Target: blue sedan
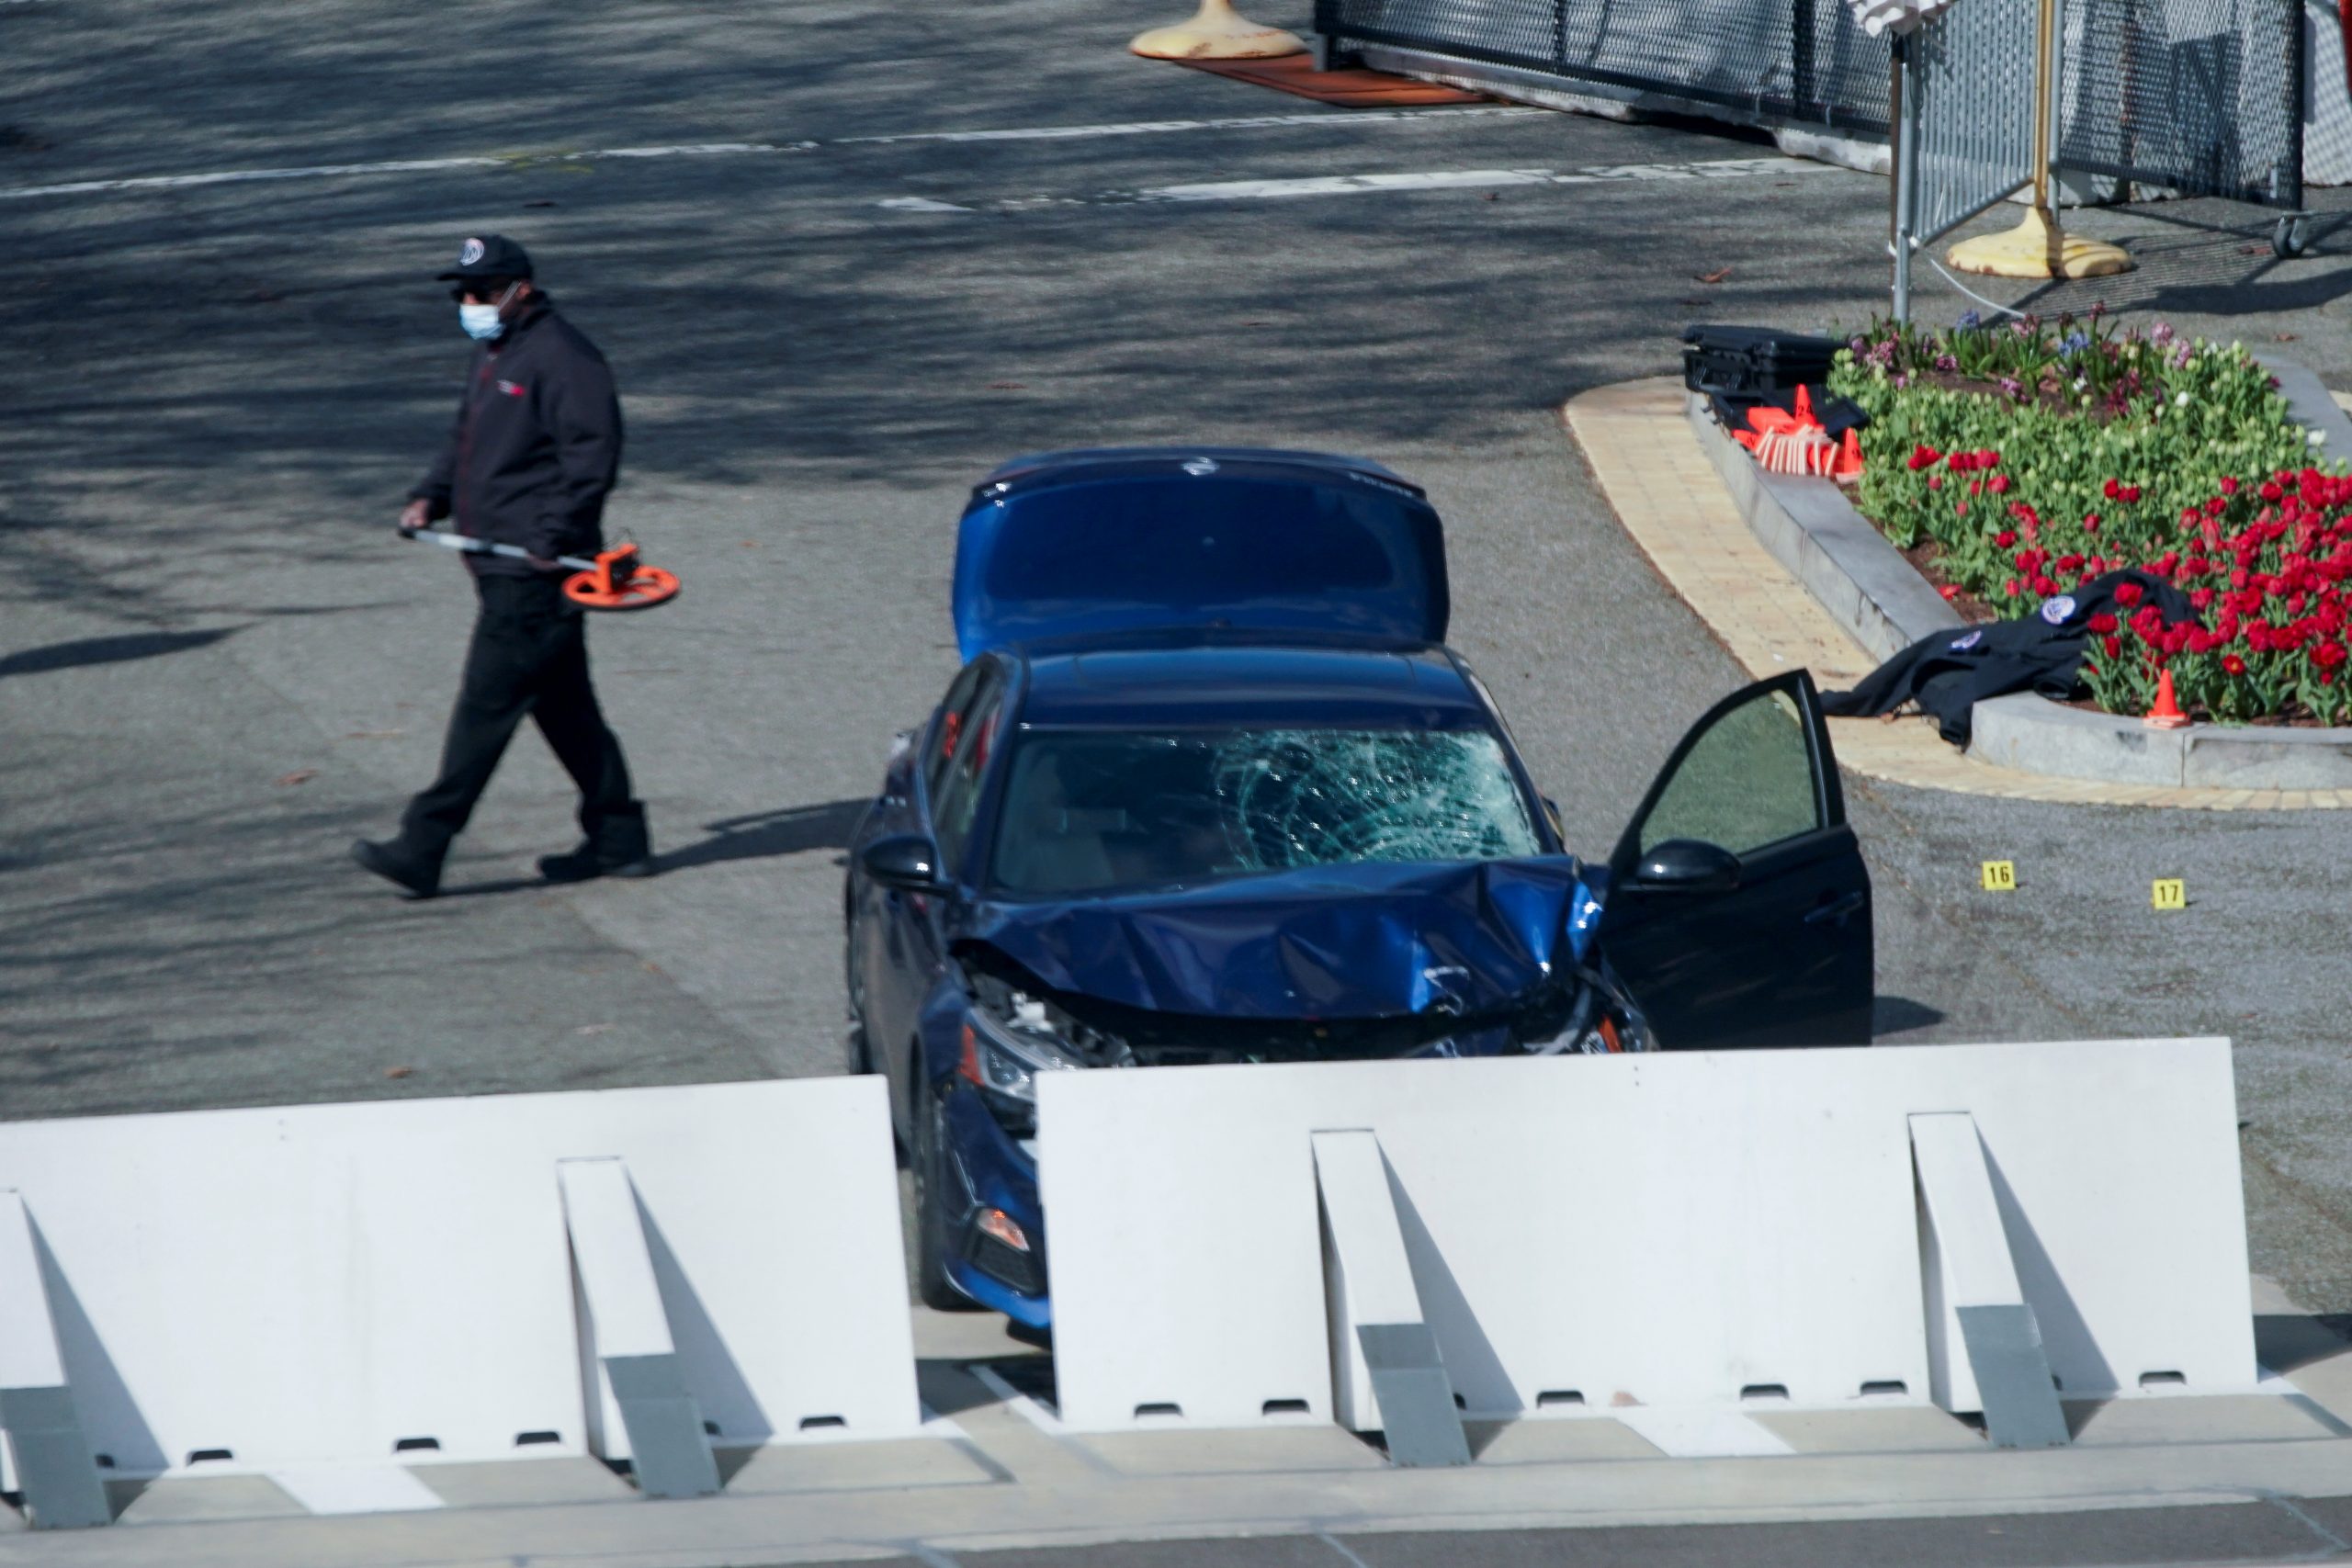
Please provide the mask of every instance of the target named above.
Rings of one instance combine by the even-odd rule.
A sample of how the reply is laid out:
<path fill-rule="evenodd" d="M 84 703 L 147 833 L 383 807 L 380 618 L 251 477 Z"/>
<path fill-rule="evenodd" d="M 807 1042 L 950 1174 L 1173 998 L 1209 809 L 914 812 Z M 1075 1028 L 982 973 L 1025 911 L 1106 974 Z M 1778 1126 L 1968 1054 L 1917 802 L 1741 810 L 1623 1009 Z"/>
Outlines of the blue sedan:
<path fill-rule="evenodd" d="M 953 604 L 964 667 L 924 727 L 902 738 L 853 845 L 845 899 L 851 1070 L 884 1072 L 916 1188 L 920 1295 L 934 1307 L 991 1306 L 1036 1331 L 1051 1325 L 1045 1224 L 1036 1192 L 1035 1081 L 1045 1072 L 1190 1064 L 1867 1043 L 1872 989 L 1871 895 L 1811 680 L 1800 671 L 1731 693 L 1677 747 L 1605 863 L 1572 857 L 1486 688 L 1443 640 L 1450 613 L 1442 524 L 1419 489 L 1366 459 L 1264 450 L 1124 448 L 1042 454 L 1006 464 L 977 488 L 960 523 Z"/>

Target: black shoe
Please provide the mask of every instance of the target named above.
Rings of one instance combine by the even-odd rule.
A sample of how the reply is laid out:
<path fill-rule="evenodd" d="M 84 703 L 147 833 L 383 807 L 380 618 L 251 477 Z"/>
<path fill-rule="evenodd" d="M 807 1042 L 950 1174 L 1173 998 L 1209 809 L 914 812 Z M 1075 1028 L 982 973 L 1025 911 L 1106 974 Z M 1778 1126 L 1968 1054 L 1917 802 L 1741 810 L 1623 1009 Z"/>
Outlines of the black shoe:
<path fill-rule="evenodd" d="M 362 840 L 351 845 L 350 855 L 361 867 L 397 885 L 407 897 L 414 899 L 429 898 L 437 895 L 440 871 L 438 863 L 426 864 L 404 853 L 397 842 L 377 842 Z"/>
<path fill-rule="evenodd" d="M 652 875 L 655 870 L 644 807 L 641 802 L 631 802 L 628 806 L 593 816 L 583 814 L 582 826 L 586 835 L 577 849 L 568 854 L 543 856 L 537 863 L 541 875 L 550 883 L 577 883 L 606 876 L 638 878 Z"/>
<path fill-rule="evenodd" d="M 539 873 L 548 883 L 566 884 L 583 882 L 602 877 L 640 878 L 653 875 L 656 867 L 650 851 L 622 861 L 607 857 L 594 842 L 584 842 L 571 853 L 543 856 L 537 863 Z"/>

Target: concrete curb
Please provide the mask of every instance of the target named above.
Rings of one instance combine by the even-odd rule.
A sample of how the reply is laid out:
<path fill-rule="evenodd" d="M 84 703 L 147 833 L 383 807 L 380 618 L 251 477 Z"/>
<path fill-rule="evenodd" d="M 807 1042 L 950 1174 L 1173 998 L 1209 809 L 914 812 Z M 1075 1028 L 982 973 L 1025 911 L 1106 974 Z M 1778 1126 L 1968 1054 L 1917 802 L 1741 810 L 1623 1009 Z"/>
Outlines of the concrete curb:
<path fill-rule="evenodd" d="M 1962 630 L 1966 623 L 1852 504 L 1830 479 L 1769 473 L 1713 419 L 1707 398 L 1692 392 L 1685 397 L 1690 421 L 1708 456 L 1757 537 L 1875 660 L 1882 662 L 1910 645 L 1940 630 Z"/>
<path fill-rule="evenodd" d="M 2292 791 L 2352 789 L 2352 728 L 2289 730 L 2199 724 L 2177 731 L 2154 730 L 2133 719 L 2075 709 L 2030 694 L 2016 694 L 1975 704 L 1969 755 L 1997 765 L 2045 775 L 2143 786 Z M 1860 646 L 1882 661 L 1919 639 L 1965 624 L 1829 479 L 1767 474 L 1713 418 L 1704 397 L 1690 393 L 1685 400 L 1688 421 L 1755 536 Z M 2352 422 L 2311 371 L 2290 361 L 2257 355 L 2278 378 L 2293 419 L 2324 435 L 2322 453 L 2352 457 Z"/>

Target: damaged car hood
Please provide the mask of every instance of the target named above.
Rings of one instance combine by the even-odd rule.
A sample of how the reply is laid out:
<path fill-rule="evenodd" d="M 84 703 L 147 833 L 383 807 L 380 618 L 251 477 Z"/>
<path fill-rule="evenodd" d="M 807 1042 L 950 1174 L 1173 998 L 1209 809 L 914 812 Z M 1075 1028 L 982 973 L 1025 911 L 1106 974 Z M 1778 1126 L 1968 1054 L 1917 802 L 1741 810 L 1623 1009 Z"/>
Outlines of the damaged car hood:
<path fill-rule="evenodd" d="M 1361 1019 L 1437 1011 L 1476 1018 L 1509 1010 L 1548 985 L 1555 959 L 1579 958 L 1595 912 L 1574 857 L 1547 857 L 1444 864 L 1354 864 L 1238 877 L 1180 889 L 1055 904 L 981 903 L 954 944 L 960 957 L 1008 961 L 1047 989 L 1150 1012 L 1277 1020 Z"/>

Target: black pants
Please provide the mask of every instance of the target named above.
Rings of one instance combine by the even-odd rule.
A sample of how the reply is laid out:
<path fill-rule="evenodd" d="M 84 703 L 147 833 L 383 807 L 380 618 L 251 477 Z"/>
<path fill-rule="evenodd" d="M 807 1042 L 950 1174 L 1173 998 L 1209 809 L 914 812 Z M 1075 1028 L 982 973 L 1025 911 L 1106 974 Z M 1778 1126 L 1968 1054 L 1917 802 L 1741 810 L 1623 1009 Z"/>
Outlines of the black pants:
<path fill-rule="evenodd" d="M 528 713 L 581 792 L 580 824 L 590 840 L 614 859 L 637 858 L 646 852 L 642 806 L 632 798 L 629 776 L 620 746 L 603 718 L 590 680 L 582 614 L 564 599 L 557 578 L 483 575 L 475 580 L 481 605 L 466 659 L 461 690 L 449 722 L 440 777 L 410 803 L 402 822 L 402 847 L 419 859 L 437 863 L 469 817 L 521 720 Z"/>

